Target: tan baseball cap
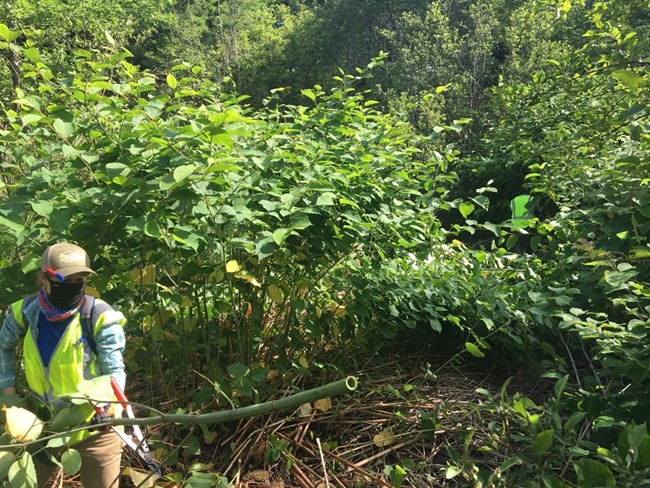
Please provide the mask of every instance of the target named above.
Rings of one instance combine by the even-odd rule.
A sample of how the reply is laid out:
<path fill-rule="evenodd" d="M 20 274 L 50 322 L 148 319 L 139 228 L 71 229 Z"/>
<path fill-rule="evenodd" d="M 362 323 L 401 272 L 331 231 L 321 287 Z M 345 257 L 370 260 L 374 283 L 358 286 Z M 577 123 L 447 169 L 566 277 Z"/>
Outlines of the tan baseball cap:
<path fill-rule="evenodd" d="M 41 269 L 44 273 L 46 268 L 50 268 L 55 272 L 64 277 L 83 272 L 87 273 L 96 274 L 90 267 L 90 260 L 86 251 L 77 245 L 65 242 L 61 242 L 50 246 L 45 251 L 41 260 Z"/>

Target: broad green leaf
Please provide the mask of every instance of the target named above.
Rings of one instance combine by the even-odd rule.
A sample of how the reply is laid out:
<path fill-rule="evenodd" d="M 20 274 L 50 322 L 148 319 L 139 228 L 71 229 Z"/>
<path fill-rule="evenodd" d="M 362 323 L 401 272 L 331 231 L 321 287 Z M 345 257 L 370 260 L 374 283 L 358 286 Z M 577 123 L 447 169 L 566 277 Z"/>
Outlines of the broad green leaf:
<path fill-rule="evenodd" d="M 483 358 L 485 355 L 480 349 L 477 345 L 469 342 L 465 342 L 465 347 L 468 352 L 474 356 L 478 358 Z"/>
<path fill-rule="evenodd" d="M 301 92 L 302 94 L 311 100 L 315 102 L 316 100 L 316 95 L 313 90 L 309 89 L 305 89 L 301 90 Z"/>
<path fill-rule="evenodd" d="M 199 242 L 197 236 L 186 232 L 177 231 L 177 232 L 169 234 L 172 239 L 196 251 L 197 251 L 199 246 Z"/>
<path fill-rule="evenodd" d="M 36 473 L 34 463 L 31 454 L 28 452 L 24 452 L 22 456 L 11 465 L 8 472 L 9 487 L 14 488 L 36 488 L 37 484 Z"/>
<path fill-rule="evenodd" d="M 63 144 L 61 148 L 63 155 L 66 159 L 70 159 L 75 158 L 81 154 L 81 151 L 68 144 Z"/>
<path fill-rule="evenodd" d="M 483 224 L 484 228 L 492 232 L 496 237 L 500 237 L 500 231 L 499 227 L 495 224 L 488 222 L 487 222 Z"/>
<path fill-rule="evenodd" d="M 173 90 L 177 88 L 177 81 L 173 74 L 169 73 L 166 77 L 166 81 L 169 87 Z"/>
<path fill-rule="evenodd" d="M 587 488 L 590 487 L 615 487 L 616 483 L 615 478 L 609 467 L 593 459 L 585 458 L 573 463 L 577 474 L 578 486 Z"/>
<path fill-rule="evenodd" d="M 34 113 L 29 113 L 21 117 L 21 121 L 23 125 L 24 126 L 28 125 L 34 122 L 37 122 L 43 118 L 44 117 L 40 114 Z"/>
<path fill-rule="evenodd" d="M 12 464 L 14 463 L 15 459 L 15 454 L 10 451 L 0 451 L 0 480 L 6 477 Z"/>
<path fill-rule="evenodd" d="M 464 218 L 467 218 L 475 209 L 475 207 L 473 203 L 469 202 L 462 202 L 458 207 L 461 214 Z"/>
<path fill-rule="evenodd" d="M 52 212 L 54 208 L 50 201 L 38 201 L 31 203 L 32 208 L 36 214 L 47 218 Z"/>
<path fill-rule="evenodd" d="M 42 61 L 41 57 L 37 49 L 32 47 L 26 49 L 23 54 L 31 61 L 34 63 L 38 63 Z"/>
<path fill-rule="evenodd" d="M 632 118 L 639 113 L 643 111 L 648 109 L 647 104 L 635 104 L 630 107 L 619 114 L 619 120 L 622 121 Z"/>
<path fill-rule="evenodd" d="M 631 449 L 636 449 L 647 436 L 647 431 L 646 424 L 642 424 L 635 426 L 630 425 L 624 428 L 620 434 L 617 442 L 617 446 L 620 452 L 627 452 Z"/>
<path fill-rule="evenodd" d="M 187 165 L 180 166 L 174 169 L 173 174 L 174 181 L 178 183 L 179 182 L 185 179 L 194 173 L 197 168 L 195 164 L 189 164 Z"/>
<path fill-rule="evenodd" d="M 572 429 L 581 422 L 586 417 L 587 413 L 585 412 L 575 412 L 571 414 L 564 424 L 563 428 L 566 431 L 574 430 Z"/>
<path fill-rule="evenodd" d="M 550 429 L 541 432 L 538 434 L 536 436 L 533 444 L 535 455 L 540 456 L 544 454 L 552 447 L 554 435 L 554 429 Z"/>
<path fill-rule="evenodd" d="M 637 273 L 635 270 L 631 270 L 622 272 L 616 271 L 611 271 L 607 270 L 604 274 L 604 280 L 616 290 L 620 289 L 630 280 L 635 277 Z"/>
<path fill-rule="evenodd" d="M 49 440 L 46 445 L 48 448 L 57 449 L 68 445 L 71 439 L 71 435 L 61 435 Z"/>
<path fill-rule="evenodd" d="M 67 138 L 74 133 L 74 124 L 63 120 L 58 118 L 53 121 L 53 127 L 57 133 L 65 138 Z"/>
<path fill-rule="evenodd" d="M 80 411 L 76 408 L 72 407 L 73 408 L 65 408 L 58 412 L 56 416 L 51 421 L 49 425 L 49 429 L 56 432 L 61 432 L 78 425 L 82 424 L 85 420 Z"/>
<path fill-rule="evenodd" d="M 87 380 L 82 380 L 77 385 L 78 392 L 85 398 L 92 400 L 96 403 L 105 403 L 117 400 L 116 399 L 111 384 L 111 379 L 110 375 L 103 375 Z"/>
<path fill-rule="evenodd" d="M 512 467 L 523 463 L 522 459 L 518 457 L 511 457 L 502 462 L 500 466 L 499 467 L 499 471 L 502 473 L 506 471 Z"/>
<path fill-rule="evenodd" d="M 312 223 L 308 215 L 304 213 L 293 214 L 290 225 L 290 229 L 295 230 L 302 230 L 311 227 Z"/>
<path fill-rule="evenodd" d="M 234 363 L 227 366 L 228 373 L 232 375 L 235 378 L 240 378 L 248 375 L 250 371 L 249 367 L 241 363 Z"/>
<path fill-rule="evenodd" d="M 455 466 L 448 466 L 445 470 L 445 478 L 449 480 L 455 478 L 456 476 L 462 472 L 462 471 L 459 467 Z"/>
<path fill-rule="evenodd" d="M 643 82 L 643 78 L 633 71 L 629 70 L 620 70 L 613 73 L 612 76 L 623 84 L 629 88 L 636 91 Z"/>
<path fill-rule="evenodd" d="M 160 228 L 158 224 L 155 220 L 148 220 L 144 227 L 144 234 L 150 237 L 158 238 L 162 237 L 162 233 Z"/>
<path fill-rule="evenodd" d="M 106 165 L 106 173 L 112 181 L 116 177 L 122 175 L 129 175 L 130 169 L 126 164 L 117 162 L 111 162 Z"/>
<path fill-rule="evenodd" d="M 337 198 L 335 194 L 331 192 L 325 192 L 321 194 L 320 194 L 317 200 L 316 205 L 331 206 L 335 204 Z"/>
<path fill-rule="evenodd" d="M 570 488 L 570 485 L 566 484 L 556 476 L 554 472 L 549 470 L 545 470 L 542 475 L 542 480 L 544 484 L 544 488 Z"/>
<path fill-rule="evenodd" d="M 8 219 L 2 216 L 0 216 L 0 226 L 4 226 L 11 230 L 16 236 L 23 232 L 25 230 L 25 226 L 20 223 L 15 222 Z"/>
<path fill-rule="evenodd" d="M 12 42 L 18 38 L 21 34 L 20 30 L 13 31 L 8 28 L 8 26 L 3 23 L 0 23 L 0 38 L 1 38 L 8 42 Z"/>
<path fill-rule="evenodd" d="M 273 238 L 274 242 L 279 246 L 283 246 L 282 245 L 291 232 L 291 230 L 282 228 L 278 229 L 273 232 Z"/>
<path fill-rule="evenodd" d="M 642 440 L 639 445 L 638 450 L 638 461 L 642 466 L 646 467 L 650 467 L 650 435 L 646 435 Z"/>
<path fill-rule="evenodd" d="M 555 398 L 560 399 L 564 391 L 569 378 L 569 375 L 565 375 L 555 384 L 554 388 Z"/>
<path fill-rule="evenodd" d="M 69 475 L 73 475 L 80 471 L 81 464 L 81 458 L 80 454 L 77 450 L 73 449 L 67 449 L 61 456 L 61 461 L 64 471 Z"/>

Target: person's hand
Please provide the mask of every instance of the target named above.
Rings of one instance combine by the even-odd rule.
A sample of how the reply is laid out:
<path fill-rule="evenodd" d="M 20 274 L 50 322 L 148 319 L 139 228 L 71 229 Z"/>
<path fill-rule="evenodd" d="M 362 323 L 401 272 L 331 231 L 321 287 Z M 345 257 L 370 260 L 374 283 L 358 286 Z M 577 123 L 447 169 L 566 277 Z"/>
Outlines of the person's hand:
<path fill-rule="evenodd" d="M 90 424 L 95 426 L 88 429 L 89 430 L 93 430 L 110 431 L 110 425 L 101 425 L 103 420 L 113 418 L 115 417 L 106 409 L 102 409 L 100 414 L 98 411 L 91 419 Z"/>

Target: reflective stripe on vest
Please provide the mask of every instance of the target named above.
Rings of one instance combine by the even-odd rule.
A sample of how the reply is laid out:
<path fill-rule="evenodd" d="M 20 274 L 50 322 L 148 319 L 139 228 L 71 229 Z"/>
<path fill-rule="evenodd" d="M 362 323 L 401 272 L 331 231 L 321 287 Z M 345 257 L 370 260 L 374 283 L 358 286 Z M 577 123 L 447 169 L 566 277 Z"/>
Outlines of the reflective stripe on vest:
<path fill-rule="evenodd" d="M 89 348 L 82 339 L 83 335 L 80 318 L 80 314 L 76 314 L 71 320 L 53 353 L 48 367 L 44 366 L 37 344 L 33 328 L 30 324 L 24 324 L 22 311 L 24 299 L 12 305 L 14 317 L 19 324 L 27 327 L 23 345 L 25 374 L 30 389 L 47 405 L 58 407 L 68 406 L 68 403 L 56 398 L 63 394 L 76 392 L 78 383 L 85 378 L 89 379 L 96 376 L 96 364 L 95 358 L 91 358 Z M 89 404 L 76 406 L 87 422 L 94 414 L 93 407 Z M 89 430 L 72 433 L 70 443 L 78 442 L 92 434 Z M 84 374 L 84 365 L 87 369 Z"/>

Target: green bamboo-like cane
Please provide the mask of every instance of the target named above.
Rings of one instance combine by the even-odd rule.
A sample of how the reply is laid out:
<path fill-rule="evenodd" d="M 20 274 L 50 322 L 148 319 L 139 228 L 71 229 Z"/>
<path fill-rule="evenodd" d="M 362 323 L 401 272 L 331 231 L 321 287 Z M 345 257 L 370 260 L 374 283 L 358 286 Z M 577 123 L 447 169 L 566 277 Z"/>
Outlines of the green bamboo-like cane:
<path fill-rule="evenodd" d="M 221 411 L 204 414 L 169 414 L 133 419 L 129 418 L 105 419 L 100 423 L 110 425 L 138 425 L 142 426 L 169 423 L 184 425 L 209 424 L 214 424 L 232 421 L 250 417 L 263 415 L 273 412 L 290 409 L 297 408 L 306 403 L 310 403 L 320 399 L 337 396 L 354 391 L 358 383 L 356 377 L 350 376 L 343 379 L 312 389 L 297 393 L 280 399 L 225 411 Z"/>

